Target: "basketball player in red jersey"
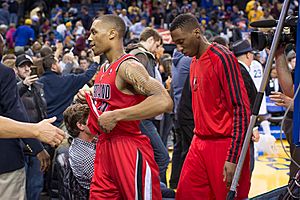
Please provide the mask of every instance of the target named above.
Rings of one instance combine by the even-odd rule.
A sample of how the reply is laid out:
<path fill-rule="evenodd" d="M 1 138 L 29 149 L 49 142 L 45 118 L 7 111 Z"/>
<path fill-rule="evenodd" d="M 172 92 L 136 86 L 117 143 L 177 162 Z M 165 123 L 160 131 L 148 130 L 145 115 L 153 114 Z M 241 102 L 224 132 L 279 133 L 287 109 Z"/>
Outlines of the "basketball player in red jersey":
<path fill-rule="evenodd" d="M 123 21 L 120 17 L 112 15 L 104 15 L 93 22 L 89 39 L 91 47 L 95 55 L 105 54 L 110 65 L 102 66 L 95 79 L 94 92 L 93 96 L 96 103 L 96 107 L 99 114 L 98 121 L 100 128 L 95 161 L 95 170 L 91 185 L 90 194 L 90 199 L 127 199 L 131 200 L 138 199 L 161 199 L 160 185 L 159 180 L 159 170 L 154 160 L 153 151 L 148 138 L 140 133 L 139 126 L 139 120 L 143 119 L 147 119 L 172 110 L 172 101 L 167 92 L 159 82 L 149 76 L 143 65 L 132 55 L 125 54 L 123 43 L 123 37 L 125 33 L 126 27 Z"/>
<path fill-rule="evenodd" d="M 187 199 L 191 200 L 196 199 L 210 200 L 211 199 L 222 200 L 226 199 L 228 188 L 231 184 L 235 170 L 238 161 L 250 118 L 250 106 L 247 94 L 236 57 L 225 47 L 216 43 L 210 44 L 204 37 L 197 19 L 193 15 L 187 14 L 183 14 L 176 17 L 173 21 L 170 28 L 172 39 L 181 49 L 183 53 L 187 56 L 193 57 L 190 68 L 190 82 L 192 94 L 192 107 L 194 115 L 195 126 L 193 139 L 181 172 L 177 190 L 176 199 L 180 200 Z M 247 199 L 250 185 L 249 153 L 245 160 L 241 176 L 237 190 L 237 199 Z"/>

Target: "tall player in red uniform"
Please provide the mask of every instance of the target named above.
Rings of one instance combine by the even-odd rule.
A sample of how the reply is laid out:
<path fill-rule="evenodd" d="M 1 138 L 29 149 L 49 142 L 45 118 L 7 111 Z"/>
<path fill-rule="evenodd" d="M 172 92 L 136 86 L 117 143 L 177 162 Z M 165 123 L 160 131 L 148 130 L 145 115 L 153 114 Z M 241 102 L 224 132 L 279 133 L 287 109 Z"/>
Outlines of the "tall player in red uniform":
<path fill-rule="evenodd" d="M 222 200 L 225 199 L 235 171 L 249 121 L 250 113 L 249 101 L 237 60 L 233 54 L 225 47 L 215 43 L 211 44 L 205 39 L 200 29 L 200 25 L 194 16 L 187 14 L 182 14 L 175 18 L 170 27 L 171 35 L 173 40 L 178 46 L 182 48 L 182 52 L 187 56 L 193 57 L 190 69 L 190 82 L 192 94 L 192 105 L 195 123 L 194 136 L 191 146 L 182 169 L 177 192 L 176 199 L 201 199 L 205 200 L 212 199 Z M 237 199 L 247 199 L 250 187 L 249 154 L 245 161 L 237 190 Z"/>
<path fill-rule="evenodd" d="M 139 120 L 143 119 L 147 119 L 172 110 L 172 101 L 167 92 L 159 82 L 149 76 L 143 65 L 132 55 L 125 54 L 123 44 L 123 37 L 125 33 L 126 26 L 120 17 L 112 15 L 104 15 L 93 22 L 91 29 L 91 34 L 89 38 L 92 49 L 95 55 L 105 54 L 110 64 L 111 65 L 102 66 L 95 80 L 94 93 L 94 98 L 96 101 L 96 112 L 101 113 L 98 118 L 98 123 L 100 127 L 99 136 L 96 152 L 94 177 L 91 184 L 90 199 L 161 199 L 161 197 L 158 168 L 154 160 L 153 151 L 148 138 L 140 133 L 139 126 Z"/>

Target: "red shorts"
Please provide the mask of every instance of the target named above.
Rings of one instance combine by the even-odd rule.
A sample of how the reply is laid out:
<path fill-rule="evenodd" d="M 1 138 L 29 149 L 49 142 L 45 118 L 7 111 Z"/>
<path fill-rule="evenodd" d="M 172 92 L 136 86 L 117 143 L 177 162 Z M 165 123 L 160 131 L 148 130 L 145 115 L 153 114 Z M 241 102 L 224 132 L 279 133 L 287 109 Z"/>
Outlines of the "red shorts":
<path fill-rule="evenodd" d="M 181 173 L 176 195 L 176 200 L 183 200 L 190 199 L 188 200 L 198 199 L 209 200 L 211 199 L 222 200 L 226 199 L 227 194 L 229 190 L 226 188 L 226 184 L 223 181 L 223 169 L 231 139 L 211 139 L 201 140 L 196 134 L 193 138 L 192 143 L 183 166 Z M 249 162 L 250 155 L 248 153 L 245 159 L 239 182 L 239 186 L 237 188 L 237 195 L 236 199 L 247 199 L 250 188 L 250 160 Z"/>
<path fill-rule="evenodd" d="M 160 188 L 159 174 L 159 170 L 154 158 L 153 150 L 147 137 L 143 135 L 115 135 L 104 134 L 106 135 L 101 135 L 98 142 L 96 151 L 94 176 L 93 176 L 90 189 L 90 199 L 94 200 L 109 199 L 126 199 L 130 200 L 141 199 L 162 199 Z"/>

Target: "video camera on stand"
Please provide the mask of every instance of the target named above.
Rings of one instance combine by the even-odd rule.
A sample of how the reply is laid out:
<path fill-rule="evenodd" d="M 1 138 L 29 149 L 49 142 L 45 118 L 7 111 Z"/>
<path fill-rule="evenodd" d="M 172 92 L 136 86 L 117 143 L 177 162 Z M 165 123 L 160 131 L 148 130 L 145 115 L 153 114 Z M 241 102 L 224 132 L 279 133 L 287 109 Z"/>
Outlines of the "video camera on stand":
<path fill-rule="evenodd" d="M 296 44 L 297 26 L 298 16 L 287 16 L 285 20 L 283 30 L 279 40 L 280 45 L 281 44 L 287 44 L 289 43 Z M 275 31 L 271 30 L 268 32 L 255 31 L 251 32 L 251 44 L 253 49 L 261 51 L 265 48 L 270 48 L 273 40 Z M 277 26 L 278 20 L 259 20 L 261 21 L 257 21 L 250 23 L 250 27 L 251 26 L 255 28 L 274 28 Z"/>

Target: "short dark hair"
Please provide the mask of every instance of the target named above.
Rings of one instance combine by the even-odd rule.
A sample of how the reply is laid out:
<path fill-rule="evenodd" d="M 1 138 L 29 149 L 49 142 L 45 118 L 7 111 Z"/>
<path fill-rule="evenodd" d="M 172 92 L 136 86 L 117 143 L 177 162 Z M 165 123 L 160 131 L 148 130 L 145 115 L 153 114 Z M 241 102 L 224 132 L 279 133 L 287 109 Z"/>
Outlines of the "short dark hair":
<path fill-rule="evenodd" d="M 42 46 L 42 48 L 40 50 L 41 57 L 46 57 L 48 55 L 52 54 L 53 52 L 52 48 L 48 46 L 44 46 L 46 45 Z"/>
<path fill-rule="evenodd" d="M 90 109 L 89 109 L 88 105 L 84 104 L 81 104 L 77 103 L 79 104 L 74 104 L 70 106 L 63 112 L 64 120 L 65 125 L 68 132 L 72 137 L 78 137 L 80 130 L 77 126 L 77 122 L 81 123 L 82 124 L 86 124 L 86 121 L 88 117 Z"/>
<path fill-rule="evenodd" d="M 224 46 L 228 46 L 229 45 L 227 40 L 224 38 L 220 36 L 216 36 L 214 37 L 213 37 L 211 41 L 214 42 L 215 42 Z"/>
<path fill-rule="evenodd" d="M 81 60 L 87 60 L 89 62 L 88 58 L 85 56 L 80 56 L 78 60 L 80 61 Z"/>
<path fill-rule="evenodd" d="M 144 29 L 140 35 L 140 41 L 146 41 L 148 38 L 153 37 L 155 41 L 162 41 L 162 37 L 160 35 L 155 29 L 148 27 Z"/>
<path fill-rule="evenodd" d="M 54 56 L 55 55 L 51 54 L 49 55 L 44 57 L 43 60 L 43 67 L 44 71 L 49 71 L 51 70 L 52 64 L 58 63 L 57 62 L 57 61 Z"/>
<path fill-rule="evenodd" d="M 97 20 L 100 20 L 105 23 L 112 25 L 113 28 L 116 29 L 119 34 L 120 38 L 123 38 L 125 35 L 126 30 L 126 26 L 124 22 L 121 17 L 120 17 L 116 15 L 108 14 L 109 15 L 104 15 L 97 18 Z"/>
<path fill-rule="evenodd" d="M 173 31 L 179 28 L 183 30 L 194 30 L 192 29 L 200 28 L 200 25 L 197 19 L 194 15 L 190 14 L 180 14 L 173 20 L 170 27 L 170 31 Z"/>

